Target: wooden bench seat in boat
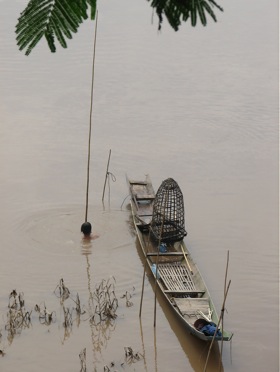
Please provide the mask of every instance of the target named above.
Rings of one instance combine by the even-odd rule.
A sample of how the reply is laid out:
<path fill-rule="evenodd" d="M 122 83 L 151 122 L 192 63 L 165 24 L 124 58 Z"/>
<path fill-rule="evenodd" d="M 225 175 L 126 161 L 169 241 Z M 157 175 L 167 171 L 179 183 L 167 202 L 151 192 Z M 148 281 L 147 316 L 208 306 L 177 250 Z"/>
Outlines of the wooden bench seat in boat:
<path fill-rule="evenodd" d="M 165 253 L 159 252 L 160 253 L 154 252 L 149 252 L 148 251 L 147 256 L 154 256 L 156 257 L 157 255 L 162 256 L 182 256 L 180 257 L 184 256 L 184 253 L 182 252 L 163 252 Z"/>
<path fill-rule="evenodd" d="M 202 294 L 202 295 L 206 292 L 204 291 L 194 291 L 178 290 L 164 290 L 165 293 L 175 294 L 184 295 L 189 295 L 187 296 Z"/>
<path fill-rule="evenodd" d="M 130 185 L 142 185 L 146 186 L 147 184 L 147 182 L 145 181 L 139 181 L 133 180 L 129 180 Z"/>
<path fill-rule="evenodd" d="M 152 217 L 153 215 L 148 213 L 144 213 L 146 212 L 142 213 L 141 212 L 137 214 L 139 215 L 137 216 L 142 217 Z"/>
<path fill-rule="evenodd" d="M 135 194 L 136 200 L 141 201 L 150 201 L 155 199 L 155 195 L 153 194 L 140 194 L 138 193 L 136 195 Z"/>
<path fill-rule="evenodd" d="M 141 209 L 136 203 L 137 209 L 137 215 L 140 217 L 152 217 L 153 215 L 152 206 L 149 204 L 141 206 Z"/>
<path fill-rule="evenodd" d="M 155 199 L 155 193 L 152 186 L 149 182 L 141 181 L 137 181 L 131 180 L 129 181 L 130 185 L 130 191 L 135 201 L 151 201 Z"/>

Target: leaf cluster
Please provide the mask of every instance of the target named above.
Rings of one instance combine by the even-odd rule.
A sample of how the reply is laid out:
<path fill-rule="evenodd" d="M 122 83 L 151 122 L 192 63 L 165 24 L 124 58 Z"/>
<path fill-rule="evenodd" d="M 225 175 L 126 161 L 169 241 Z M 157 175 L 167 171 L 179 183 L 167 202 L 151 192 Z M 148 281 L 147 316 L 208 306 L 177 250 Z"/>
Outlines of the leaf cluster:
<path fill-rule="evenodd" d="M 56 51 L 55 36 L 63 48 L 67 48 L 66 38 L 72 39 L 72 34 L 77 32 L 79 27 L 88 17 L 88 8 L 90 8 L 91 14 L 91 18 L 94 19 L 96 12 L 96 0 L 30 0 L 27 6 L 21 14 L 16 25 L 17 43 L 20 50 L 26 49 L 26 55 L 30 54 L 32 50 L 45 35 L 45 37 L 52 53 Z"/>
<path fill-rule="evenodd" d="M 214 0 L 147 0 L 151 1 L 151 5 L 155 10 L 159 18 L 159 27 L 158 25 L 159 31 L 163 22 L 164 14 L 167 19 L 171 27 L 176 31 L 178 31 L 182 21 L 186 22 L 186 21 L 190 20 L 193 27 L 197 25 L 198 18 L 203 26 L 207 26 L 207 14 L 211 17 L 213 21 L 217 22 L 217 19 L 213 9 L 216 8 L 223 12 L 222 6 L 221 8 Z"/>
<path fill-rule="evenodd" d="M 77 32 L 79 27 L 88 17 L 88 11 L 90 11 L 91 19 L 95 19 L 96 13 L 96 4 L 97 0 L 30 0 L 28 4 L 19 17 L 16 27 L 16 39 L 20 50 L 26 49 L 25 55 L 29 55 L 33 49 L 44 36 L 52 53 L 56 51 L 55 39 L 57 39 L 60 44 L 63 48 L 67 48 L 66 39 L 72 39 L 73 34 Z M 159 24 L 158 28 L 161 29 L 164 16 L 166 17 L 170 25 L 175 31 L 179 30 L 181 23 L 190 20 L 192 26 L 195 27 L 199 19 L 203 26 L 207 26 L 207 14 L 216 22 L 217 21 L 214 9 L 224 10 L 213 0 L 147 0 L 155 10 L 159 18 Z"/>

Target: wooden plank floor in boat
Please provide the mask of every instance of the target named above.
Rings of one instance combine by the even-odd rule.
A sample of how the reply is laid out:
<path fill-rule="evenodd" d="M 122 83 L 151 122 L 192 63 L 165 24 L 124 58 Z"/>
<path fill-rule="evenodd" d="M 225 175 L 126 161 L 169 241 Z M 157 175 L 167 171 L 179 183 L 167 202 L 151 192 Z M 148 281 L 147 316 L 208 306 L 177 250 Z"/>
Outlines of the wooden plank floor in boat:
<path fill-rule="evenodd" d="M 130 182 L 129 180 L 132 195 L 137 199 L 135 200 L 153 200 L 155 197 L 155 193 L 153 188 L 151 184 L 147 182 L 130 180 Z"/>
<path fill-rule="evenodd" d="M 202 318 L 202 313 L 206 317 L 211 317 L 209 302 L 209 298 L 173 298 L 174 302 L 180 311 L 183 316 L 187 316 L 188 318 L 192 318 L 193 322 L 198 318 Z"/>
<path fill-rule="evenodd" d="M 155 199 L 155 195 L 154 190 L 151 183 L 143 181 L 138 181 L 130 180 L 130 191 L 135 205 L 137 209 L 137 215 L 141 220 L 144 224 L 148 224 L 151 222 L 151 218 L 153 213 L 153 200 Z"/>
<path fill-rule="evenodd" d="M 174 262 L 172 263 L 166 263 L 158 265 L 158 269 L 160 277 L 164 283 L 168 291 L 176 293 L 192 292 L 196 292 L 196 288 L 193 281 L 190 273 L 187 267 L 179 262 Z"/>
<path fill-rule="evenodd" d="M 191 276 L 191 274 L 187 267 L 183 265 L 179 262 L 174 262 L 172 263 L 158 264 L 158 270 L 160 277 L 164 284 L 167 289 L 164 293 L 169 293 L 173 295 L 172 300 L 182 315 L 193 319 L 193 323 L 198 317 L 201 317 L 202 312 L 205 316 L 209 316 L 210 307 L 209 306 L 209 298 L 204 298 L 198 297 L 196 298 L 192 297 L 188 297 L 188 295 L 193 295 L 203 293 L 197 290 Z M 179 296 L 183 295 L 183 297 Z"/>

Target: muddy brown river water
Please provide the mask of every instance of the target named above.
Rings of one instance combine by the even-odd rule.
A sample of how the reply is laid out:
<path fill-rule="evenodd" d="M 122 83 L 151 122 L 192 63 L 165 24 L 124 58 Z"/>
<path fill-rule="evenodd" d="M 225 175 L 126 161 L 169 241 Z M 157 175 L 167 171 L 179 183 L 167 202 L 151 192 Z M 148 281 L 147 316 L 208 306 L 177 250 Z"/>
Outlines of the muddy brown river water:
<path fill-rule="evenodd" d="M 174 177 L 184 194 L 187 236 L 186 243 L 203 275 L 217 308 L 221 309 L 227 251 L 231 252 L 228 277 L 232 281 L 226 305 L 225 326 L 235 333 L 232 342 L 223 344 L 223 370 L 230 372 L 279 372 L 278 140 L 278 16 L 276 0 L 267 4 L 260 1 L 221 3 L 226 12 L 218 14 L 218 23 L 192 29 L 188 24 L 175 34 L 166 23 L 158 34 L 156 16 L 152 25 L 152 10 L 146 1 L 99 2 L 99 12 L 93 114 L 92 154 L 90 172 L 89 218 L 99 238 L 85 245 L 79 229 L 84 219 L 92 53 L 94 24 L 86 22 L 67 48 L 51 55 L 43 41 L 28 58 L 17 50 L 14 32 L 16 21 L 26 2 L 0 0 L 0 206 L 0 350 L 5 353 L 0 359 L 0 372 L 81 371 L 79 353 L 86 348 L 86 371 L 103 371 L 106 365 L 112 371 L 149 371 L 164 372 L 203 371 L 208 346 L 187 333 L 159 295 L 154 329 L 154 292 L 150 275 L 146 274 L 142 318 L 138 317 L 143 273 L 143 260 L 131 223 L 126 175 L 141 179 L 148 172 L 156 190 L 165 178 Z M 117 319 L 96 326 L 89 321 L 92 295 L 102 280 L 113 280 L 118 301 Z M 24 294 L 25 310 L 31 312 L 30 321 L 11 332 L 9 326 L 9 295 L 13 290 Z M 110 170 L 117 179 L 106 188 L 104 207 L 101 200 L 108 155 L 112 149 Z M 54 315 L 51 324 L 41 324 L 35 305 L 45 308 Z M 217 345 L 210 357 L 207 372 L 219 371 L 219 351 Z M 56 293 L 61 278 L 70 291 L 70 297 L 62 304 Z M 139 354 L 139 360 L 125 360 L 126 346 Z M 77 292 L 84 313 L 77 317 L 74 310 Z M 63 325 L 67 308 L 72 316 L 68 328 Z"/>

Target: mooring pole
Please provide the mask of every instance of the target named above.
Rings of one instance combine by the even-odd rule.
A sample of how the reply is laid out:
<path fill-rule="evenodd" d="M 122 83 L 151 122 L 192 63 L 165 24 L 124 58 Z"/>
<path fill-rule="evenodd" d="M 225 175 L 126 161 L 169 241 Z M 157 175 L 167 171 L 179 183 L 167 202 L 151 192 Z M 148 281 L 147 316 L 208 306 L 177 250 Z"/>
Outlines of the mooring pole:
<path fill-rule="evenodd" d="M 87 222 L 88 216 L 88 206 L 89 186 L 89 177 L 90 163 L 91 143 L 92 120 L 93 102 L 93 92 L 94 82 L 95 62 L 95 54 L 96 46 L 97 26 L 98 16 L 98 12 L 97 10 L 96 15 L 95 31 L 94 44 L 93 54 L 92 67 L 92 73 L 91 94 L 90 111 L 89 126 L 88 147 L 88 154 L 87 171 L 87 175 L 86 196 L 86 203 L 85 218 L 85 222 Z"/>

